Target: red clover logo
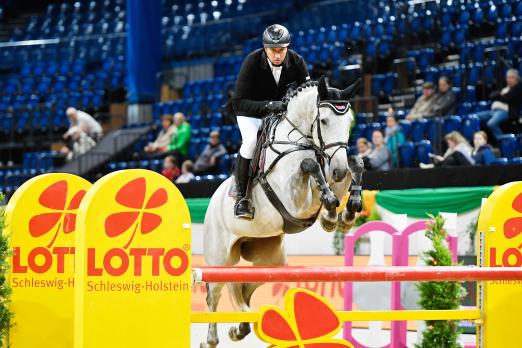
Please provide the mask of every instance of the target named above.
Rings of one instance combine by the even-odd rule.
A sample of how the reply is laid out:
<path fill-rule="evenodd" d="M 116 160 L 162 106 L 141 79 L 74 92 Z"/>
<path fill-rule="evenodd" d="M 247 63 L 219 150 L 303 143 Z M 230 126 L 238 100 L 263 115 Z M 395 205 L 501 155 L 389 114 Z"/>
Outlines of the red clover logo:
<path fill-rule="evenodd" d="M 37 200 L 42 207 L 52 210 L 51 211 L 33 216 L 29 222 L 29 232 L 31 236 L 36 238 L 50 233 L 56 227 L 54 234 L 50 242 L 47 246 L 48 249 L 53 245 L 61 229 L 65 235 L 75 231 L 76 219 L 76 212 L 86 192 L 85 190 L 80 190 L 74 194 L 67 206 L 67 200 L 69 192 L 67 181 L 61 180 L 51 185 L 42 192 Z"/>
<path fill-rule="evenodd" d="M 127 249 L 133 241 L 139 226 L 139 232 L 143 235 L 153 232 L 162 222 L 161 216 L 149 211 L 162 206 L 168 202 L 167 191 L 163 188 L 158 189 L 152 193 L 150 197 L 146 200 L 146 180 L 142 177 L 133 180 L 124 185 L 117 193 L 115 198 L 116 202 L 128 209 L 124 211 L 112 214 L 105 219 L 105 232 L 108 237 L 113 238 L 117 237 L 128 231 L 133 227 L 130 238 L 123 248 Z"/>

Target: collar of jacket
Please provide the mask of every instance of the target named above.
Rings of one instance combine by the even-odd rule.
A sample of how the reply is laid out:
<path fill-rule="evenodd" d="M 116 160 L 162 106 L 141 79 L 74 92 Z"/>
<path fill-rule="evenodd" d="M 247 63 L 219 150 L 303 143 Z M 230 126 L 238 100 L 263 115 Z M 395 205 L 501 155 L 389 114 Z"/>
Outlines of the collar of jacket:
<path fill-rule="evenodd" d="M 262 56 L 262 61 L 261 65 L 263 69 L 271 71 L 271 68 L 268 62 L 268 57 L 266 53 L 264 48 L 263 47 L 261 58 Z M 290 65 L 289 61 L 289 57 L 290 49 L 288 49 L 286 56 L 282 64 L 280 65 L 282 66 L 287 69 L 288 69 Z"/>

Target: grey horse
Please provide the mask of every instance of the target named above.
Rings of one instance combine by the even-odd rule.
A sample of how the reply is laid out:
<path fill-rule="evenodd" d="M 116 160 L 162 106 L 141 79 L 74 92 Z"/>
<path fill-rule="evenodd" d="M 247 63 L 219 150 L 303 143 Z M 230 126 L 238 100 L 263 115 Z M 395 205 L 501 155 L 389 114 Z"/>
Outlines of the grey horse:
<path fill-rule="evenodd" d="M 362 173 L 362 161 L 356 157 L 348 158 L 346 148 L 352 123 L 354 119 L 348 100 L 357 86 L 353 85 L 343 90 L 328 87 L 322 77 L 318 82 L 308 82 L 287 95 L 287 113 L 282 115 L 273 132 L 273 143 L 267 147 L 263 169 L 270 172 L 266 175 L 266 181 L 284 208 L 294 219 L 308 221 L 319 216 L 322 226 L 329 231 L 339 228 L 347 231 L 353 224 L 356 211 L 360 209 L 360 185 Z M 234 266 L 242 258 L 256 266 L 286 266 L 286 254 L 284 248 L 285 220 L 279 209 L 275 208 L 265 191 L 258 183 L 251 186 L 251 198 L 256 209 L 254 219 L 250 221 L 235 219 L 233 213 L 234 199 L 228 195 L 234 184 L 233 176 L 222 183 L 211 198 L 204 221 L 204 257 L 209 266 Z M 250 311 L 250 298 L 260 283 L 229 283 L 228 287 L 232 298 L 241 311 Z M 216 312 L 224 283 L 208 283 L 207 303 L 210 311 Z M 243 339 L 251 331 L 249 323 L 242 323 L 237 327 L 232 327 L 229 332 L 230 338 L 235 341 Z M 218 345 L 217 324 L 210 323 L 207 341 L 201 344 L 200 348 L 213 348 Z M 352 185 L 351 196 L 346 208 L 339 215 L 335 212 L 340 200 L 349 190 L 353 179 L 356 184 Z"/>

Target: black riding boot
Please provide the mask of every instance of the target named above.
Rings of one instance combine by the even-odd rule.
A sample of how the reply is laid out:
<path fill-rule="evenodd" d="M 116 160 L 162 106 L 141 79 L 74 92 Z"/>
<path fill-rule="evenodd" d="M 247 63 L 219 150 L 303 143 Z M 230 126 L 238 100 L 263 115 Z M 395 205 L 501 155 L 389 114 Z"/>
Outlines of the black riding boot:
<path fill-rule="evenodd" d="M 247 192 L 249 181 L 250 159 L 246 159 L 238 154 L 235 176 L 236 180 L 237 193 L 236 202 L 234 208 L 234 214 L 235 218 L 239 218 L 248 220 L 252 220 L 254 216 L 254 209 L 251 202 L 247 196 Z"/>

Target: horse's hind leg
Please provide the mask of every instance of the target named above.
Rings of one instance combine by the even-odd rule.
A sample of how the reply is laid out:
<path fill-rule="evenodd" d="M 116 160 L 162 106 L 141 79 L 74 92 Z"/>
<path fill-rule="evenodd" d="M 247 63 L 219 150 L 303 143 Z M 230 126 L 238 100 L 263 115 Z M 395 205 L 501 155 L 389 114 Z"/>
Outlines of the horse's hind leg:
<path fill-rule="evenodd" d="M 254 290 L 257 286 L 252 289 L 249 283 L 229 283 L 228 287 L 233 297 L 239 306 L 241 311 L 246 312 L 250 312 L 250 299 Z M 229 330 L 229 336 L 232 341 L 239 341 L 248 335 L 251 331 L 250 325 L 247 321 L 239 324 L 239 326 L 232 326 Z"/>
<path fill-rule="evenodd" d="M 210 312 L 216 312 L 219 301 L 221 296 L 221 292 L 224 285 L 224 283 L 206 283 L 207 290 L 207 294 L 206 301 Z M 217 323 L 209 323 L 209 328 L 207 338 L 207 342 L 201 343 L 200 348 L 216 348 L 219 342 L 217 330 Z"/>
<path fill-rule="evenodd" d="M 282 266 L 286 265 L 286 255 L 284 251 L 283 240 L 283 235 L 274 237 L 254 239 L 242 244 L 241 253 L 244 259 L 252 262 L 253 266 Z M 238 300 L 238 294 L 243 303 L 239 303 L 242 311 L 250 311 L 250 306 L 251 298 L 255 290 L 264 283 L 234 283 L 229 285 L 229 289 L 234 292 L 231 294 Z M 237 341 L 241 340 L 248 335 L 251 331 L 250 323 L 244 322 L 237 327 L 231 327 L 229 331 L 229 336 L 233 341 Z"/>

